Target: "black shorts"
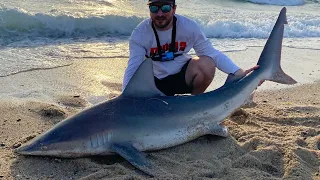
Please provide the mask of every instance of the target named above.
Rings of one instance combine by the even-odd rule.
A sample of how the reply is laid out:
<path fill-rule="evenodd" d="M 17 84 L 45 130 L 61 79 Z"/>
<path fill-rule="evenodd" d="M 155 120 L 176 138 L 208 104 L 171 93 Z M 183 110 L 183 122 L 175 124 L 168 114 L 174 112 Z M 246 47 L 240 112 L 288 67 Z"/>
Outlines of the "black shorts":
<path fill-rule="evenodd" d="M 180 72 L 176 74 L 170 75 L 162 79 L 161 80 L 155 77 L 154 76 L 156 87 L 166 95 L 169 96 L 173 96 L 176 94 L 184 94 L 191 93 L 192 91 L 192 87 L 189 87 L 186 83 L 185 76 L 188 64 L 189 64 L 190 60 L 182 67 L 182 68 Z"/>

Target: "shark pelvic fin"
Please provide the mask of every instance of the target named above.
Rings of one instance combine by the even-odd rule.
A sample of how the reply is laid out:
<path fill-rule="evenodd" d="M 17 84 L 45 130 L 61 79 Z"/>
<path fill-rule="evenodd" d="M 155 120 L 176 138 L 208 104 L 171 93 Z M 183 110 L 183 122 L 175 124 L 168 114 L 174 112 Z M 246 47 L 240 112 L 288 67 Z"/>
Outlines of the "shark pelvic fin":
<path fill-rule="evenodd" d="M 164 96 L 164 94 L 156 87 L 154 79 L 153 66 L 152 60 L 149 58 L 143 61 L 132 77 L 122 94 L 123 96 L 140 97 Z"/>
<path fill-rule="evenodd" d="M 219 136 L 224 137 L 228 137 L 229 135 L 228 129 L 226 127 L 222 125 L 217 124 L 215 125 L 210 127 L 209 130 L 208 134 Z"/>
<path fill-rule="evenodd" d="M 116 153 L 118 154 L 132 164 L 132 165 L 145 173 L 150 176 L 153 177 L 156 175 L 156 172 L 153 167 L 151 163 L 147 160 L 146 155 L 145 153 L 141 152 L 137 149 L 130 143 L 115 143 L 111 145 L 111 149 Z"/>

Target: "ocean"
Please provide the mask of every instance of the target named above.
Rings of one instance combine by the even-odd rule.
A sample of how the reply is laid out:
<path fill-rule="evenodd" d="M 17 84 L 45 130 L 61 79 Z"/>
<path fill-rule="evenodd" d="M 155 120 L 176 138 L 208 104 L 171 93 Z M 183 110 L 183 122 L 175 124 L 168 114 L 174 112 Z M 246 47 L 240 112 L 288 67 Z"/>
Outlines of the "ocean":
<path fill-rule="evenodd" d="M 115 60 L 120 58 L 127 59 L 129 54 L 128 45 L 128 39 L 133 29 L 143 20 L 149 17 L 149 13 L 146 0 L 47 0 L 43 1 L 33 0 L 1 0 L 0 5 L 0 78 L 23 72 L 39 69 L 53 68 L 67 65 L 75 60 L 84 61 L 88 59 L 97 59 Z M 268 36 L 282 7 L 287 7 L 288 24 L 285 28 L 285 37 L 283 45 L 287 47 L 320 50 L 320 0 L 177 0 L 177 13 L 189 17 L 198 23 L 204 32 L 211 41 L 214 47 L 224 52 L 237 51 L 243 51 L 250 47 L 263 47 Z"/>

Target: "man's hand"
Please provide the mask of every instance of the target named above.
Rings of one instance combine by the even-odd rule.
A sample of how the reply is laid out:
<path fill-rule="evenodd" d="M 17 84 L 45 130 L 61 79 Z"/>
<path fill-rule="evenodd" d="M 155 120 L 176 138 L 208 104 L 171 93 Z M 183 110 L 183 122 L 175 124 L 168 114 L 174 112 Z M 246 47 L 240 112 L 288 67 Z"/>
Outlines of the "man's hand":
<path fill-rule="evenodd" d="M 235 76 L 244 77 L 253 71 L 259 68 L 259 65 L 257 65 L 247 70 L 240 69 L 234 73 Z M 262 80 L 259 84 L 259 87 L 264 81 L 266 80 Z"/>
<path fill-rule="evenodd" d="M 234 73 L 234 75 L 239 76 L 245 76 L 254 70 L 258 69 L 259 67 L 259 65 L 257 65 L 247 70 L 240 69 Z"/>

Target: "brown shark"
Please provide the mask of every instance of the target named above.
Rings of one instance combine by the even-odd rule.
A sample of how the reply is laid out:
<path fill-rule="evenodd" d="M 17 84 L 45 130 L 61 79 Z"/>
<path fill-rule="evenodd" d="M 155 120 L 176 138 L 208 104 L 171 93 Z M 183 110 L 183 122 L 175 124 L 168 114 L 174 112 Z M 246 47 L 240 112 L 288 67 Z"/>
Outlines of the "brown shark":
<path fill-rule="evenodd" d="M 224 136 L 228 135 L 227 129 L 219 124 L 229 115 L 243 105 L 246 100 L 257 87 L 262 80 L 267 80 L 285 84 L 294 84 L 296 81 L 284 73 L 280 65 L 282 43 L 284 27 L 286 23 L 286 8 L 282 8 L 276 23 L 264 48 L 258 62 L 259 68 L 248 75 L 238 80 L 230 80 L 224 85 L 216 90 L 198 95 L 174 96 L 164 96 L 156 87 L 154 83 L 152 64 L 152 60 L 146 59 L 140 66 L 132 78 L 124 92 L 118 97 L 91 107 L 61 122 L 45 133 L 28 144 L 23 146 L 16 151 L 20 154 L 29 155 L 49 156 L 62 157 L 79 157 L 117 153 L 139 169 L 152 176 L 157 174 L 151 162 L 148 160 L 143 151 L 159 150 L 185 143 L 204 135 L 209 134 Z"/>

